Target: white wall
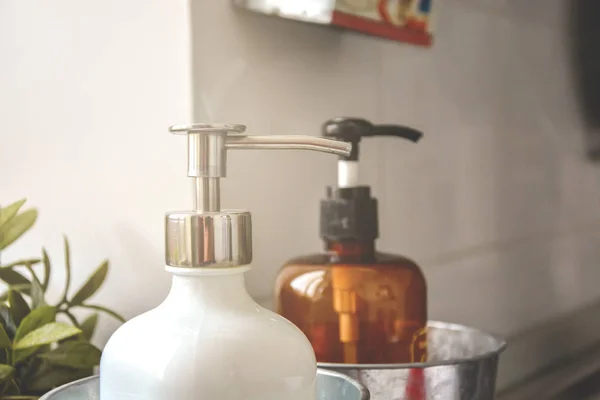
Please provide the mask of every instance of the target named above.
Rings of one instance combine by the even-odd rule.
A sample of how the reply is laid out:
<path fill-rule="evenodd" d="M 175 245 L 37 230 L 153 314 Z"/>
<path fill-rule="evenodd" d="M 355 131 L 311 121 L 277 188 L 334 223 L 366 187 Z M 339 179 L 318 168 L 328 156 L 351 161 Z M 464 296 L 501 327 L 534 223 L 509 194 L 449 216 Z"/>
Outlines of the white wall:
<path fill-rule="evenodd" d="M 517 339 L 540 324 L 598 300 L 600 241 L 600 167 L 585 160 L 584 131 L 576 104 L 567 45 L 567 1 L 469 0 L 439 1 L 435 43 L 431 50 L 400 44 L 339 30 L 259 16 L 231 8 L 228 2 L 207 2 L 193 1 L 193 26 L 195 119 L 248 124 L 250 132 L 261 134 L 318 134 L 321 123 L 334 115 L 360 116 L 380 122 L 405 124 L 425 131 L 425 138 L 416 145 L 388 138 L 362 142 L 362 174 L 380 200 L 381 232 L 378 248 L 410 255 L 422 264 L 429 282 L 431 318 L 468 324 Z M 228 179 L 223 183 L 225 205 L 252 209 L 255 229 L 255 268 L 248 276 L 249 287 L 258 297 L 270 297 L 274 275 L 287 257 L 321 249 L 318 233 L 318 203 L 327 185 L 335 182 L 335 159 L 318 153 L 231 153 Z M 554 358 L 585 345 L 573 327 L 536 347 L 549 330 L 520 345 L 516 353 L 507 353 L 501 384 L 518 379 Z M 586 339 L 600 337 L 597 330 Z"/>
<path fill-rule="evenodd" d="M 40 254 L 41 245 L 47 246 L 54 265 L 52 293 L 61 292 L 63 279 L 62 233 L 71 240 L 74 290 L 106 256 L 111 260 L 111 269 L 105 289 L 96 297 L 96 302 L 109 305 L 130 317 L 154 305 L 168 290 L 168 277 L 163 271 L 163 215 L 166 210 L 185 206 L 190 195 L 188 180 L 181 178 L 185 170 L 182 138 L 168 134 L 168 125 L 191 119 L 191 86 L 188 7 L 185 0 L 96 0 L 92 1 L 60 0 L 49 2 L 30 0 L 1 0 L 0 5 L 0 201 L 5 204 L 26 196 L 29 205 L 38 207 L 40 215 L 34 229 L 2 255 L 3 261 Z M 97 338 L 102 343 L 117 326 L 111 318 L 104 318 Z"/>
<path fill-rule="evenodd" d="M 589 264 L 594 250 L 586 247 L 591 234 L 577 236 L 578 227 L 598 221 L 599 203 L 598 166 L 586 162 L 582 149 L 583 129 L 575 106 L 561 17 L 561 2 L 545 2 L 544 12 L 528 14 L 523 2 L 507 1 L 498 10 L 465 2 L 441 2 L 435 46 L 430 50 L 380 40 L 343 31 L 267 18 L 231 9 L 228 4 L 196 1 L 193 8 L 194 83 L 196 121 L 208 119 L 247 123 L 252 133 L 318 133 L 321 122 L 335 115 L 362 116 L 376 121 L 406 124 L 423 130 L 426 138 L 417 145 L 392 139 L 366 139 L 362 151 L 363 179 L 371 183 L 381 203 L 381 239 L 378 247 L 411 255 L 423 264 L 430 281 L 432 315 L 472 324 L 503 333 L 513 333 L 596 297 L 595 287 L 585 287 L 590 278 L 600 276 L 600 269 Z M 249 207 L 254 213 L 256 228 L 256 269 L 249 274 L 250 287 L 257 296 L 269 296 L 277 268 L 288 256 L 321 249 L 317 235 L 318 203 L 326 185 L 335 182 L 335 159 L 319 153 L 232 153 L 229 177 L 225 182 L 225 202 L 232 207 Z M 484 286 L 488 296 L 481 296 Z"/>
<path fill-rule="evenodd" d="M 564 1 L 470 0 L 440 1 L 434 48 L 424 49 L 333 29 L 253 15 L 232 8 L 229 1 L 192 1 L 192 63 L 189 54 L 187 6 L 183 0 L 57 2 L 13 1 L 0 1 L 0 94 L 2 203 L 26 195 L 42 214 L 34 231 L 2 256 L 6 259 L 33 253 L 44 243 L 60 266 L 61 232 L 71 237 L 77 283 L 105 256 L 110 258 L 113 266 L 106 288 L 96 299 L 131 316 L 160 302 L 168 287 L 168 277 L 163 272 L 163 212 L 191 205 L 191 190 L 185 174 L 184 142 L 165 131 L 170 124 L 190 121 L 190 62 L 193 67 L 194 120 L 245 123 L 253 134 L 318 134 L 322 121 L 338 115 L 360 116 L 380 122 L 407 124 L 425 131 L 425 139 L 417 145 L 386 138 L 362 143 L 363 180 L 370 183 L 380 202 L 380 249 L 404 253 L 421 262 L 429 281 L 431 317 L 472 325 L 513 337 L 545 321 L 598 300 L 600 240 L 599 167 L 584 160 L 584 130 L 578 113 L 569 67 Z M 335 182 L 335 159 L 327 155 L 296 152 L 233 152 L 223 190 L 223 205 L 253 211 L 256 267 L 248 276 L 249 291 L 258 298 L 269 298 L 278 267 L 290 256 L 319 250 L 318 203 L 327 185 Z M 102 342 L 115 325 L 106 324 L 99 338 Z M 569 332 L 556 343 L 568 348 Z"/>

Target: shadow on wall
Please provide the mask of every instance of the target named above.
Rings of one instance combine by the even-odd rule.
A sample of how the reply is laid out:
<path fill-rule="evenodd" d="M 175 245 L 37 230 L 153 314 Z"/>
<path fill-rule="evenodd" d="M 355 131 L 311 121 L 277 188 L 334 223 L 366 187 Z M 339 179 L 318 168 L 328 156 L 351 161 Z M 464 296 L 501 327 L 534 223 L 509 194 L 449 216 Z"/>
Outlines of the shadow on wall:
<path fill-rule="evenodd" d="M 583 115 L 588 128 L 586 137 L 587 151 L 588 157 L 596 162 L 600 161 L 600 23 L 600 3 L 596 0 L 580 0 L 569 3 L 570 9 L 571 46 L 574 68 L 574 80 L 578 90 L 578 95 Z"/>

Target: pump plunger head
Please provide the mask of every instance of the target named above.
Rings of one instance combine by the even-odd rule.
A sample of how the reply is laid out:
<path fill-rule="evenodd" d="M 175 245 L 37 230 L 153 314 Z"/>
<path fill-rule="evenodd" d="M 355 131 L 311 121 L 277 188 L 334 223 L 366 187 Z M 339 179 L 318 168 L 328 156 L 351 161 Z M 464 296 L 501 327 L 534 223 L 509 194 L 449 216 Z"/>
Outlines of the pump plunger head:
<path fill-rule="evenodd" d="M 403 138 L 417 143 L 423 135 L 420 131 L 414 129 L 406 126 L 382 124 L 376 125 L 364 119 L 343 117 L 337 117 L 326 121 L 323 125 L 323 136 L 344 141 L 352 144 L 352 150 L 349 156 L 341 156 L 340 159 L 350 161 L 358 161 L 359 152 L 359 148 L 358 144 L 363 137 L 383 136 L 387 136 Z"/>
<path fill-rule="evenodd" d="M 196 193 L 194 210 L 170 212 L 165 216 L 166 236 L 166 264 L 171 267 L 190 268 L 227 268 L 246 265 L 252 261 L 251 215 L 247 210 L 225 210 L 221 208 L 220 195 L 220 180 L 227 176 L 227 150 L 273 149 L 278 150 L 312 150 L 346 156 L 351 153 L 351 144 L 344 141 L 301 135 L 281 135 L 257 136 L 244 134 L 246 126 L 234 124 L 216 124 L 199 123 L 171 126 L 170 132 L 187 136 L 188 142 L 187 158 L 188 162 L 187 175 L 195 179 Z"/>

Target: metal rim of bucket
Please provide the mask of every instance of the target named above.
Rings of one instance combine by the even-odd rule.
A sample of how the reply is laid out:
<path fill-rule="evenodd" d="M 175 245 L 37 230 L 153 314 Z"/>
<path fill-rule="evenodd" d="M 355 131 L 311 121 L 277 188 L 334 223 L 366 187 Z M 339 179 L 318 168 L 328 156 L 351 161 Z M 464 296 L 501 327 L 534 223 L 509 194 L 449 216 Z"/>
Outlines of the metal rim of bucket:
<path fill-rule="evenodd" d="M 341 379 L 351 384 L 360 391 L 361 396 L 360 399 L 363 400 L 370 400 L 370 393 L 365 386 L 361 384 L 356 380 L 352 378 L 347 375 L 334 371 L 320 368 L 317 368 L 318 374 L 323 375 L 329 376 Z"/>
<path fill-rule="evenodd" d="M 344 374 L 329 370 L 317 368 L 318 375 L 327 376 L 338 378 L 345 381 L 349 383 L 353 386 L 360 391 L 360 400 L 370 400 L 370 393 L 364 386 L 354 379 Z M 45 399 L 57 394 L 62 391 L 69 388 L 76 386 L 85 385 L 89 381 L 98 379 L 99 375 L 98 374 L 77 380 L 56 388 L 50 391 L 43 395 L 40 399 L 41 400 Z"/>
<path fill-rule="evenodd" d="M 93 375 L 88 377 L 76 380 L 61 386 L 57 387 L 41 396 L 40 399 L 41 400 L 48 398 L 55 395 L 64 390 L 69 388 L 86 384 L 89 381 L 93 380 L 98 379 L 99 375 Z"/>
<path fill-rule="evenodd" d="M 339 370 L 362 369 L 400 369 L 425 368 L 448 365 L 454 365 L 466 363 L 470 363 L 484 359 L 501 353 L 506 348 L 507 344 L 505 340 L 501 339 L 497 336 L 478 329 L 458 324 L 438 321 L 428 321 L 427 326 L 430 327 L 454 331 L 475 333 L 493 339 L 496 343 L 496 348 L 473 357 L 455 358 L 448 360 L 442 360 L 429 362 L 377 364 L 349 364 L 321 362 L 317 363 L 319 368 L 323 368 Z"/>

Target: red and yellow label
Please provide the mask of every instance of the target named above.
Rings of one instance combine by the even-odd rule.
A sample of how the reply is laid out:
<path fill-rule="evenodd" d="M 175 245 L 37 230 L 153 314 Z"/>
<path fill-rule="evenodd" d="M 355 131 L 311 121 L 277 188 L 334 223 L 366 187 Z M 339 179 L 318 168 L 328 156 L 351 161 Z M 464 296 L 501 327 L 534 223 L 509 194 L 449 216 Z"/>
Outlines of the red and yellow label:
<path fill-rule="evenodd" d="M 332 24 L 393 40 L 411 43 L 429 47 L 432 43 L 432 30 L 430 22 L 431 10 L 433 6 L 433 0 L 337 0 L 335 7 Z"/>

